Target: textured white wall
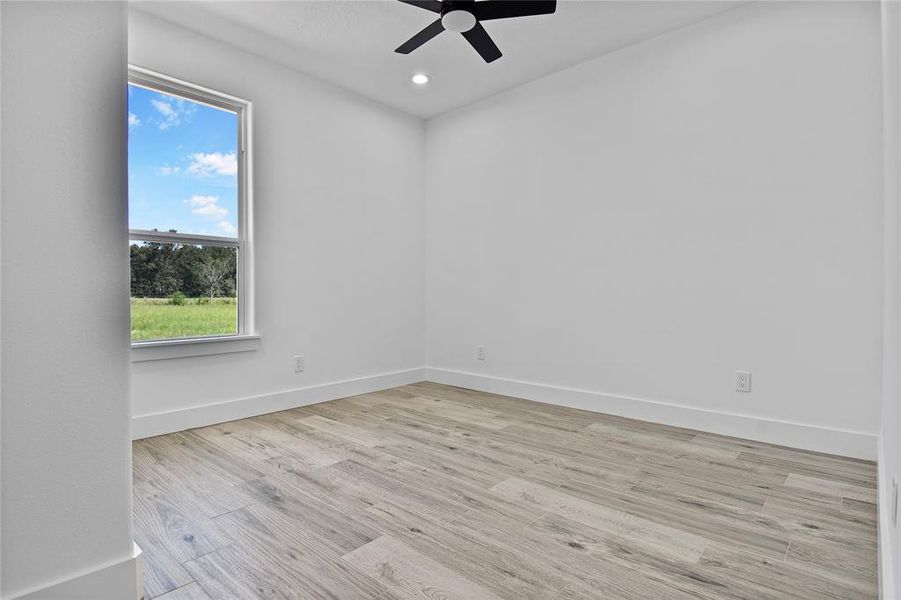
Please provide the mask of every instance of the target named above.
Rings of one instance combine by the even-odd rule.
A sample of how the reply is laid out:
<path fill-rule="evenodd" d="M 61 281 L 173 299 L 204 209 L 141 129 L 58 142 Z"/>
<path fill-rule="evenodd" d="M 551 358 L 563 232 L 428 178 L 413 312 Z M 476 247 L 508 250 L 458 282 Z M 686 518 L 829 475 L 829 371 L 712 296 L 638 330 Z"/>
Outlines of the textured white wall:
<path fill-rule="evenodd" d="M 431 121 L 427 130 L 427 343 L 428 366 L 672 403 L 694 408 L 873 434 L 878 431 L 882 316 L 882 245 L 880 64 L 878 3 L 758 3 L 596 59 Z M 753 393 L 735 393 L 735 370 L 752 370 Z M 477 362 L 475 347 L 484 343 L 488 360 Z"/>
<path fill-rule="evenodd" d="M 80 3 L 2 2 L 2 248 L 2 549 L 2 596 L 7 597 L 132 556 L 127 285 L 125 121 L 126 15 L 124 3 Z M 110 589 L 110 597 L 127 598 L 127 591 Z"/>
<path fill-rule="evenodd" d="M 256 322 L 263 341 L 261 350 L 245 353 L 133 364 L 132 403 L 136 416 L 261 395 L 369 375 L 422 367 L 424 356 L 422 157 L 425 131 L 421 121 L 148 15 L 134 11 L 129 18 L 129 62 L 253 101 L 256 261 Z M 305 355 L 306 373 L 294 374 L 292 355 Z"/>

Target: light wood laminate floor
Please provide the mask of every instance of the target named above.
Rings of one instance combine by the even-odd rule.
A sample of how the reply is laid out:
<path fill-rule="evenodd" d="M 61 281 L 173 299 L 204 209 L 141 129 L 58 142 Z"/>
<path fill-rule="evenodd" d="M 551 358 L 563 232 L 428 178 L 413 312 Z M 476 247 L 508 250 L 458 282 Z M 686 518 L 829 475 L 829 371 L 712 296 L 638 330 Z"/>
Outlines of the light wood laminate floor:
<path fill-rule="evenodd" d="M 438 385 L 423 383 L 134 442 L 135 537 L 143 550 L 147 596 L 165 600 L 330 599 L 537 600 L 739 598 L 865 599 L 877 597 L 876 471 L 875 464 Z"/>

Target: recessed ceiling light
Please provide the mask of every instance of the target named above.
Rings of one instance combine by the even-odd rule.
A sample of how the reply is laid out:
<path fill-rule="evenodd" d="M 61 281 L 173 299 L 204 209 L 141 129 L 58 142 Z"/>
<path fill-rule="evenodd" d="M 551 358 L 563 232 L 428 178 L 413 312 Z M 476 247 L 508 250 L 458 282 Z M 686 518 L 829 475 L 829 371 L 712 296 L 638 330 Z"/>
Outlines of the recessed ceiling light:
<path fill-rule="evenodd" d="M 411 81 L 415 84 L 421 86 L 426 84 L 430 81 L 430 77 L 427 75 L 422 73 L 418 73 L 411 76 Z"/>

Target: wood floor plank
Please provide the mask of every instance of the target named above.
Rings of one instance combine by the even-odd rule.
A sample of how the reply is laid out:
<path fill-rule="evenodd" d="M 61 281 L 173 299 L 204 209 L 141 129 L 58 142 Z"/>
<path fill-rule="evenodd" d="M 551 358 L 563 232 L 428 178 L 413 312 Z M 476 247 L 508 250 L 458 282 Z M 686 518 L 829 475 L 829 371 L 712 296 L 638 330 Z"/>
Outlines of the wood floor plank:
<path fill-rule="evenodd" d="M 417 551 L 437 561 L 468 579 L 479 583 L 501 597 L 525 600 L 547 600 L 568 582 L 565 575 L 544 562 L 536 562 L 529 548 L 520 544 L 506 544 L 496 536 L 491 528 L 472 529 L 455 520 L 450 524 L 388 502 L 366 510 L 375 526 Z M 494 522 L 504 520 L 514 524 L 513 529 L 520 529 L 522 524 L 495 513 L 489 513 Z M 483 514 L 479 511 L 468 512 Z"/>
<path fill-rule="evenodd" d="M 779 448 L 771 448 L 741 452 L 737 460 L 810 477 L 846 483 L 851 485 L 875 489 L 876 485 L 876 477 L 875 466 L 871 463 L 867 464 L 856 461 L 834 457 L 827 457 L 814 453 L 808 453 Z"/>
<path fill-rule="evenodd" d="M 453 503 L 445 514 L 450 518 L 468 510 L 479 510 L 502 514 L 511 519 L 525 523 L 533 520 L 540 515 L 540 511 L 530 506 L 524 506 L 520 503 L 511 501 L 486 489 L 462 479 L 439 472 L 405 461 L 385 469 L 386 473 L 391 475 L 393 479 L 416 488 L 425 490 L 440 489 L 442 499 Z M 430 509 L 435 507 L 434 502 L 429 502 Z"/>
<path fill-rule="evenodd" d="M 368 542 L 378 536 L 379 532 L 347 514 L 337 510 L 311 496 L 301 493 L 291 493 L 294 489 L 275 482 L 271 479 L 251 481 L 251 489 L 257 492 L 261 503 L 217 517 L 213 520 L 219 528 L 228 531 L 236 530 L 236 519 L 256 519 L 295 539 L 301 539 L 310 545 L 317 544 L 338 554 L 342 554 Z"/>
<path fill-rule="evenodd" d="M 876 504 L 876 488 L 850 484 L 825 478 L 812 477 L 795 473 L 790 473 L 785 483 L 785 486 L 824 493 L 833 495 L 843 499 L 845 498 Z"/>
<path fill-rule="evenodd" d="M 161 469 L 151 479 L 134 482 L 134 491 L 142 497 L 148 497 L 156 493 L 161 493 L 177 504 L 191 506 L 193 510 L 209 518 L 244 507 L 254 500 L 237 485 L 218 480 L 212 481 L 200 481 L 178 474 L 177 470 Z"/>
<path fill-rule="evenodd" d="M 825 540 L 852 542 L 868 546 L 876 546 L 876 524 L 869 518 L 850 513 L 843 513 L 839 507 L 820 507 L 816 510 L 808 503 L 798 502 L 771 496 L 766 501 L 760 512 L 761 517 L 770 517 L 776 519 L 784 530 L 797 534 L 812 536 Z"/>
<path fill-rule="evenodd" d="M 135 541 L 142 550 L 142 568 L 145 592 L 149 598 L 154 598 L 188 584 L 193 581 L 191 576 L 173 555 L 147 527 L 143 527 L 135 523 Z"/>
<path fill-rule="evenodd" d="M 248 582 L 267 591 L 261 597 L 293 598 L 373 598 L 382 596 L 386 589 L 374 580 L 340 560 L 341 555 L 322 543 L 320 538 L 306 534 L 302 527 L 285 527 L 286 521 L 273 519 L 274 512 L 243 509 L 218 518 L 229 520 L 235 544 L 185 564 L 193 576 L 210 593 L 209 586 L 217 586 L 209 580 L 215 576 L 208 571 L 210 567 L 218 570 L 238 568 L 239 577 L 226 577 L 227 588 L 236 588 L 238 594 L 245 594 L 242 587 Z"/>
<path fill-rule="evenodd" d="M 439 598 L 443 600 L 500 600 L 500 597 L 481 586 L 463 577 L 439 563 L 413 550 L 388 534 L 342 557 L 345 561 L 374 578 L 391 590 L 394 594 L 403 599 L 418 600 L 425 598 Z"/>
<path fill-rule="evenodd" d="M 154 600 L 210 600 L 210 595 L 209 597 L 200 585 L 192 581 L 191 583 L 160 596 L 156 596 Z"/>
<path fill-rule="evenodd" d="M 794 598 L 800 600 L 818 599 L 873 598 L 877 596 L 875 588 L 869 587 L 861 588 L 854 584 L 842 584 L 834 579 L 823 578 L 781 560 L 777 560 L 746 552 L 740 551 L 718 543 L 711 543 L 705 551 L 703 558 L 704 566 L 730 582 L 733 589 L 744 590 L 741 596 L 766 599 Z"/>
<path fill-rule="evenodd" d="M 875 524 L 878 516 L 877 506 L 875 502 L 871 502 L 856 500 L 849 498 L 843 498 L 841 502 L 841 510 L 846 513 L 855 515 L 869 519 Z"/>
<path fill-rule="evenodd" d="M 327 418 L 317 415 L 301 418 L 298 422 L 309 427 L 320 430 L 332 435 L 345 439 L 350 442 L 364 446 L 369 448 L 373 448 L 385 442 L 383 438 L 372 434 L 363 429 L 349 425 Z"/>
<path fill-rule="evenodd" d="M 494 546 L 506 549 L 541 549 L 541 568 L 556 574 L 552 577 L 544 576 L 547 581 L 563 580 L 573 593 L 604 598 L 664 598 L 679 600 L 698 597 L 695 593 L 686 592 L 680 579 L 697 577 L 698 564 L 667 557 L 666 553 L 647 552 L 627 539 L 596 529 L 549 512 L 525 528 L 501 515 L 489 514 L 479 511 L 470 511 L 452 521 L 454 527 L 469 537 L 489 539 Z M 671 581 L 664 580 L 671 575 Z"/>
<path fill-rule="evenodd" d="M 223 453 L 220 448 L 208 442 L 198 435 L 198 431 L 185 431 L 163 436 L 155 437 L 145 441 L 149 446 L 154 445 L 164 458 L 166 464 L 176 463 L 185 467 L 197 481 L 225 482 L 231 484 L 239 483 L 262 475 L 250 465 L 251 458 L 242 454 L 230 453 Z"/>
<path fill-rule="evenodd" d="M 704 593 L 721 586 L 705 576 L 697 560 L 685 561 L 631 544 L 629 540 L 592 528 L 558 515 L 550 513 L 527 527 L 528 535 L 536 535 L 538 540 L 551 540 L 542 544 L 551 548 L 554 556 L 579 570 L 561 597 L 662 598 L 682 599 L 714 596 Z"/>
<path fill-rule="evenodd" d="M 292 600 L 296 598 L 292 575 L 279 561 L 268 561 L 244 550 L 239 546 L 229 546 L 184 564 L 186 568 L 209 596 L 214 600 Z"/>
<path fill-rule="evenodd" d="M 639 431 L 632 429 L 628 429 L 602 422 L 594 422 L 586 428 L 586 432 L 591 436 L 598 439 L 604 445 L 614 445 L 631 451 L 637 455 L 644 455 L 656 453 L 679 458 L 694 458 L 699 461 L 707 462 L 714 459 L 723 460 L 734 460 L 739 455 L 739 451 L 735 449 L 714 448 L 692 443 L 691 439 L 675 439 L 648 431 Z"/>
<path fill-rule="evenodd" d="M 442 452 L 427 444 L 412 441 L 407 443 L 393 445 L 383 449 L 385 453 L 406 461 L 412 464 L 416 464 L 433 472 L 440 472 L 461 479 L 469 481 L 478 486 L 487 488 L 515 474 L 523 471 L 523 469 L 511 469 L 481 461 L 474 461 L 458 454 Z"/>
<path fill-rule="evenodd" d="M 564 493 L 556 489 L 515 478 L 511 478 L 492 487 L 491 490 L 501 495 L 549 512 L 553 512 L 600 530 L 607 531 L 621 537 L 629 539 L 636 544 L 675 555 L 690 562 L 699 558 L 706 544 L 706 540 L 699 536 L 689 533 Z"/>
<path fill-rule="evenodd" d="M 144 550 L 145 588 L 149 597 L 165 600 L 396 600 L 400 598 L 542 600 L 624 600 L 633 598 L 758 600 L 865 599 L 877 597 L 876 470 L 872 463 L 429 383 L 415 384 L 134 442 L 135 538 Z"/>
<path fill-rule="evenodd" d="M 460 403 L 437 396 L 419 396 L 413 398 L 387 402 L 387 404 L 398 407 L 404 410 L 414 410 L 429 415 L 435 415 L 467 424 L 497 430 L 511 425 L 512 421 L 504 418 L 501 413 L 480 407 Z"/>
<path fill-rule="evenodd" d="M 843 584 L 858 586 L 863 594 L 869 589 L 869 585 L 877 576 L 877 567 L 878 551 L 874 545 L 849 544 L 820 539 L 813 536 L 798 535 L 793 538 L 786 555 L 786 562 L 802 567 L 824 579 L 837 581 Z"/>
<path fill-rule="evenodd" d="M 622 490 L 573 481 L 560 485 L 559 490 L 583 499 L 663 524 L 667 524 L 706 539 L 730 543 L 756 553 L 775 558 L 783 558 L 793 530 L 782 522 L 778 517 L 762 514 L 761 510 L 752 510 L 712 501 L 671 489 L 659 488 L 652 493 L 638 489 Z"/>
<path fill-rule="evenodd" d="M 693 497 L 704 501 L 751 510 L 757 510 L 763 506 L 767 497 L 766 491 L 756 489 L 730 482 L 725 482 L 710 478 L 699 478 L 686 474 L 676 481 L 670 476 L 666 476 L 656 472 L 642 471 L 638 477 L 639 481 L 634 484 L 631 489 L 636 492 L 659 496 L 668 492 L 674 492 L 687 497 Z"/>
<path fill-rule="evenodd" d="M 209 519 L 194 511 L 194 507 L 175 501 L 160 492 L 155 492 L 146 496 L 136 496 L 134 502 L 135 526 L 145 535 L 145 540 L 153 540 L 160 550 L 168 553 L 179 563 L 193 559 L 233 543 L 231 538 L 223 532 Z"/>
<path fill-rule="evenodd" d="M 672 472 L 723 483 L 734 483 L 750 490 L 756 490 L 771 494 L 773 490 L 782 488 L 788 473 L 757 464 L 735 460 L 721 460 L 699 461 L 693 458 L 681 458 L 658 454 L 646 454 L 635 459 L 636 466 L 671 477 Z"/>

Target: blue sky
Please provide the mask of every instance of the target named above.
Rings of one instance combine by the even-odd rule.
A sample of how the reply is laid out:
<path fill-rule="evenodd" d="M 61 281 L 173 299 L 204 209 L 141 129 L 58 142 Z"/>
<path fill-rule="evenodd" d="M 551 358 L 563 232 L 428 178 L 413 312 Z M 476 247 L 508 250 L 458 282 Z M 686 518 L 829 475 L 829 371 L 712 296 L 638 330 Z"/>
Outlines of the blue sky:
<path fill-rule="evenodd" d="M 237 114 L 129 84 L 128 93 L 129 225 L 131 229 L 177 230 L 188 233 L 235 237 L 238 223 L 237 200 L 237 165 L 238 123 Z"/>

